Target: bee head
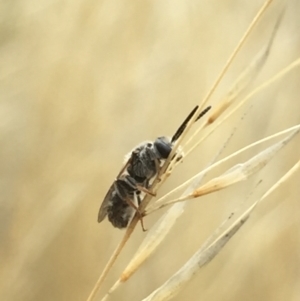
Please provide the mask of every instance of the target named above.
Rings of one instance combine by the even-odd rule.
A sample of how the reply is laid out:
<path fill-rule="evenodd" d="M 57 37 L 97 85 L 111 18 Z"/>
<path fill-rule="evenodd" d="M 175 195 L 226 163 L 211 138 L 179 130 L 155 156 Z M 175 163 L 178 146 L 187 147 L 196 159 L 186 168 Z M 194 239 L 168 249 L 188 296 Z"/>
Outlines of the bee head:
<path fill-rule="evenodd" d="M 169 155 L 172 150 L 172 144 L 169 138 L 165 137 L 159 137 L 154 141 L 153 146 L 153 148 L 159 159 L 167 159 Z"/>

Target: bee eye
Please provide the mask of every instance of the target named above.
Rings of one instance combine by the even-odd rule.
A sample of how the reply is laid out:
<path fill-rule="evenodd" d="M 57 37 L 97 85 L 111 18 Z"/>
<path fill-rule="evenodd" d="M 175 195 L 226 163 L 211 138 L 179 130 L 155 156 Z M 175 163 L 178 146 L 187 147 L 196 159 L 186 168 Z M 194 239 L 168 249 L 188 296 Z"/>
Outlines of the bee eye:
<path fill-rule="evenodd" d="M 163 159 L 166 159 L 169 155 L 172 149 L 172 144 L 168 141 L 166 137 L 160 137 L 156 139 L 154 143 L 154 147 L 155 147 L 157 151 L 159 156 Z"/>

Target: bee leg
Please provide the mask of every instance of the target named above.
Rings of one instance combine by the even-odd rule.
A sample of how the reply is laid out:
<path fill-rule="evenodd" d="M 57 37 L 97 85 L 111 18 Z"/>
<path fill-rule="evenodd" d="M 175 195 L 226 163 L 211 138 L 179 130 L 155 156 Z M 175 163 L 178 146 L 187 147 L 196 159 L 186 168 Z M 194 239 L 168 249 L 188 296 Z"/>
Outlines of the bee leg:
<path fill-rule="evenodd" d="M 157 158 L 155 159 L 154 159 L 156 171 L 157 173 L 157 179 L 159 183 L 160 181 L 162 180 L 158 177 L 161 166 L 160 168 L 160 162 Z"/>
<path fill-rule="evenodd" d="M 183 155 L 181 154 L 180 153 L 176 159 L 176 164 L 183 160 Z M 176 157 L 177 153 L 176 152 L 172 158 L 173 161 L 175 157 Z"/>
<path fill-rule="evenodd" d="M 143 217 L 140 217 L 140 221 L 143 232 L 146 232 L 148 230 L 146 229 L 145 229 L 143 221 Z"/>
<path fill-rule="evenodd" d="M 138 217 L 139 215 L 139 221 L 140 219 L 142 229 L 144 232 L 147 231 L 144 227 L 143 218 L 143 214 L 140 210 L 134 203 L 133 201 L 128 198 L 125 199 L 126 201 L 130 206 L 136 210 Z M 134 192 L 134 197 L 136 201 L 136 198 L 138 198 L 135 193 Z M 140 203 L 140 199 L 138 199 L 137 203 L 139 204 Z"/>
<path fill-rule="evenodd" d="M 146 229 L 145 229 L 143 220 L 144 214 L 145 213 L 143 213 L 139 210 L 137 211 L 140 216 L 140 221 L 143 232 L 145 232 L 148 230 Z M 137 198 L 137 202 L 139 206 L 141 202 L 142 201 L 140 195 L 134 194 L 135 201 Z"/>
<path fill-rule="evenodd" d="M 156 193 L 152 192 L 146 188 L 138 184 L 136 184 L 136 188 L 140 191 L 143 192 L 152 196 L 156 196 Z"/>

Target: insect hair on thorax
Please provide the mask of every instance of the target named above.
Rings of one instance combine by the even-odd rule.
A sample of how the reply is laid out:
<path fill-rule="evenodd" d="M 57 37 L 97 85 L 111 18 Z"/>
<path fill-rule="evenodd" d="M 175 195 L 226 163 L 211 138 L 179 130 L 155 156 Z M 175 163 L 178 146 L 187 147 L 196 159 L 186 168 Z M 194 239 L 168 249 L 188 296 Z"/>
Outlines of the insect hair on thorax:
<path fill-rule="evenodd" d="M 147 141 L 144 141 L 135 146 L 131 151 L 127 153 L 124 157 L 123 163 L 126 164 L 131 157 L 133 152 L 139 149 L 141 149 L 147 145 L 152 148 L 154 147 L 154 142 L 149 140 L 145 140 Z M 176 161 L 178 162 L 181 161 L 181 163 L 184 156 L 183 148 L 180 144 L 177 148 L 176 152 L 174 155 L 174 157 L 178 154 Z M 170 142 L 172 141 L 172 137 L 166 136 L 163 137 L 165 138 L 171 143 L 172 147 L 175 145 L 175 142 Z M 160 166 L 161 168 L 166 160 L 167 159 L 160 159 Z"/>

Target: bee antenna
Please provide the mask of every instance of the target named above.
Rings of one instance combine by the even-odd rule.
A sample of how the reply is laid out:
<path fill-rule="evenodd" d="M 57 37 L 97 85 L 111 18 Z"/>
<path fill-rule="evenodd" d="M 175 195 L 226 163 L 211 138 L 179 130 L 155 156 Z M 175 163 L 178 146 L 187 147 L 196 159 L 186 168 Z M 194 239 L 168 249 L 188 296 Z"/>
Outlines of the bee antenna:
<path fill-rule="evenodd" d="M 197 121 L 207 113 L 211 108 L 211 106 L 209 106 L 206 108 L 201 112 L 200 113 L 196 120 L 195 119 L 195 123 Z"/>
<path fill-rule="evenodd" d="M 181 135 L 186 127 L 191 118 L 193 117 L 195 113 L 198 108 L 198 104 L 190 113 L 181 125 L 177 130 L 176 132 L 173 136 L 171 140 L 171 143 L 173 143 L 178 140 L 178 139 Z M 211 108 L 211 106 L 209 106 L 201 112 L 195 121 L 195 122 L 205 115 Z"/>
<path fill-rule="evenodd" d="M 178 128 L 176 132 L 173 136 L 171 142 L 172 143 L 174 142 L 179 138 L 186 127 L 186 126 L 189 121 L 193 116 L 198 108 L 198 104 L 190 113 L 186 118 L 179 128 Z"/>

